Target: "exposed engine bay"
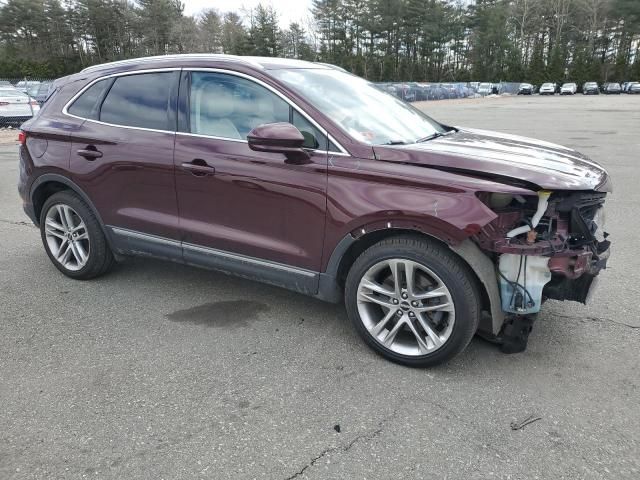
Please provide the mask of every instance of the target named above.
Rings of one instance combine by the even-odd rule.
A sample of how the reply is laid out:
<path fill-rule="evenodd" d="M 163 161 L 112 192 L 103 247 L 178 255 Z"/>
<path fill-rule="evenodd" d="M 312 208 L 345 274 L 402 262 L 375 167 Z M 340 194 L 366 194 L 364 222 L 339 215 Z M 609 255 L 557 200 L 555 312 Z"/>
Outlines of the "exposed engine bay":
<path fill-rule="evenodd" d="M 502 309 L 508 317 L 533 315 L 538 312 L 546 299 L 568 300 L 586 303 L 592 285 L 600 270 L 606 267 L 610 246 L 605 229 L 604 204 L 606 193 L 590 191 L 552 192 L 541 190 L 536 197 L 495 193 L 479 193 L 479 197 L 498 217 L 480 229 L 473 239 L 480 248 L 491 257 L 497 267 L 497 279 L 499 286 Z"/>

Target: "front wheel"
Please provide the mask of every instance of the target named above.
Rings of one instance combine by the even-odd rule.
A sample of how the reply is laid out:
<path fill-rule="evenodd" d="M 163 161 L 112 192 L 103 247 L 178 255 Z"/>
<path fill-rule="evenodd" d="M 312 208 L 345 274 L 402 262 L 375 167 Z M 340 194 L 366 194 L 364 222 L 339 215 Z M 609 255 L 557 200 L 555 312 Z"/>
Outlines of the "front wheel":
<path fill-rule="evenodd" d="M 480 314 L 479 295 L 473 275 L 464 262 L 446 247 L 426 238 L 409 236 L 399 236 L 382 241 L 369 248 L 355 261 L 348 274 L 345 289 L 345 301 L 347 313 L 358 333 L 372 349 L 392 361 L 410 366 L 422 367 L 436 365 L 452 358 L 467 346 L 477 329 Z"/>
<path fill-rule="evenodd" d="M 56 268 L 69 277 L 81 280 L 93 278 L 103 274 L 110 269 L 114 262 L 114 257 L 107 244 L 105 236 L 96 217 L 92 211 L 82 199 L 74 193 L 69 191 L 61 191 L 53 195 L 46 200 L 41 211 L 40 222 L 41 236 L 47 254 Z"/>

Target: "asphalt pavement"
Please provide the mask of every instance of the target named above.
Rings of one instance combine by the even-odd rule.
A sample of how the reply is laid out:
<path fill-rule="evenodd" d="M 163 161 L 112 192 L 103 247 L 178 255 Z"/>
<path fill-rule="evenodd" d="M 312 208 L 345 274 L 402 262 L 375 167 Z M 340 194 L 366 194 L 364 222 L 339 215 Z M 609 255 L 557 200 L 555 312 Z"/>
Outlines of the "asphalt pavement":
<path fill-rule="evenodd" d="M 601 97 L 521 97 L 424 103 L 418 106 L 445 123 L 532 136 L 575 147 L 607 167 L 614 180 L 614 193 L 607 201 L 607 230 L 611 233 L 612 257 L 590 306 L 550 301 L 544 305 L 524 354 L 508 355 L 476 338 L 465 352 L 446 365 L 430 369 L 410 369 L 387 362 L 365 347 L 352 329 L 341 306 L 326 304 L 288 291 L 215 273 L 151 260 L 130 259 L 100 279 L 81 283 L 62 276 L 45 256 L 38 232 L 23 214 L 16 190 L 17 158 L 15 145 L 0 145 L 0 479 L 55 478 L 182 479 L 412 479 L 640 479 L 640 328 L 638 247 L 640 199 L 640 96 Z M 514 431 L 528 418 L 538 420 Z"/>

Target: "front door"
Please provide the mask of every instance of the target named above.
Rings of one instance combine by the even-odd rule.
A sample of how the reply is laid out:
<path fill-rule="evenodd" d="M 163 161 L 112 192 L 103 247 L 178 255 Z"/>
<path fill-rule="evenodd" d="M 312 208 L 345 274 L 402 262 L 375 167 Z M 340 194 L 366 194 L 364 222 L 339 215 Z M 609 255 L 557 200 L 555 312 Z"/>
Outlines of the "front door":
<path fill-rule="evenodd" d="M 181 88 L 181 97 L 184 92 L 187 111 L 176 139 L 175 151 L 176 185 L 185 259 L 189 263 L 199 263 L 208 255 L 244 262 L 248 265 L 274 265 L 286 274 L 288 270 L 318 272 L 320 268 L 325 224 L 327 175 L 327 139 L 323 134 L 272 90 L 252 80 L 226 72 L 192 72 L 185 75 L 187 88 Z M 248 132 L 258 125 L 282 121 L 294 123 L 305 135 L 309 156 L 307 161 L 292 161 L 283 154 L 251 151 L 246 140 Z"/>

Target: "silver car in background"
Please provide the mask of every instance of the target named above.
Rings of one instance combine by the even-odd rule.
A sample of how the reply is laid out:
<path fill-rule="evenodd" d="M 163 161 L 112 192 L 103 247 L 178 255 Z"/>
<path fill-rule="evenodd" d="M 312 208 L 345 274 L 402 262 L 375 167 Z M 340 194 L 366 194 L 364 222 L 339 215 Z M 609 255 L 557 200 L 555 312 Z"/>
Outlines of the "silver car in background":
<path fill-rule="evenodd" d="M 4 87 L 0 87 L 0 127 L 9 126 L 17 126 L 36 115 L 40 108 L 38 102 L 30 97 L 26 94 L 13 88 Z"/>
<path fill-rule="evenodd" d="M 539 90 L 539 94 L 542 95 L 554 95 L 555 93 L 556 87 L 555 83 L 554 83 L 546 82 L 548 83 L 543 83 Z"/>

